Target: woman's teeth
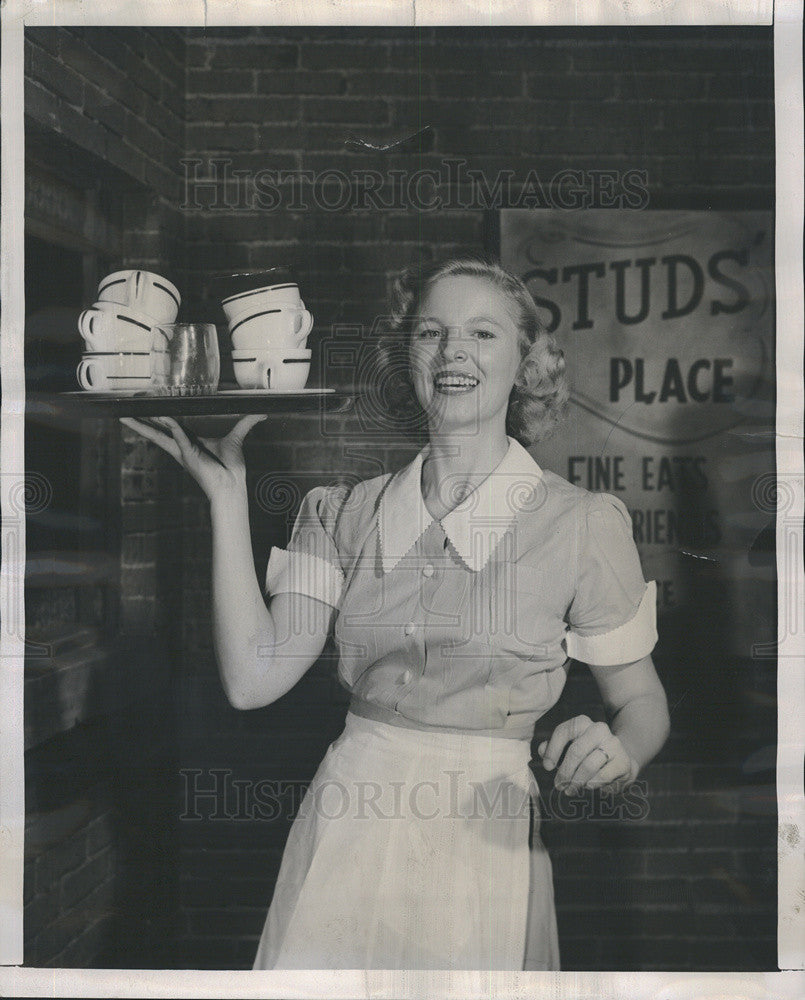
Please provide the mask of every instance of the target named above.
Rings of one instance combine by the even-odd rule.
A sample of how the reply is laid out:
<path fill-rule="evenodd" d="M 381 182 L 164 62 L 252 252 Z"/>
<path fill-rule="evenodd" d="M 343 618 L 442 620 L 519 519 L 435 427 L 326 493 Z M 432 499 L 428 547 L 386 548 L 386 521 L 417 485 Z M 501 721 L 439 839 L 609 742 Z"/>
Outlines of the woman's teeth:
<path fill-rule="evenodd" d="M 453 374 L 439 375 L 435 377 L 434 382 L 437 391 L 451 393 L 468 391 L 474 388 L 478 385 L 478 379 L 472 376 Z"/>

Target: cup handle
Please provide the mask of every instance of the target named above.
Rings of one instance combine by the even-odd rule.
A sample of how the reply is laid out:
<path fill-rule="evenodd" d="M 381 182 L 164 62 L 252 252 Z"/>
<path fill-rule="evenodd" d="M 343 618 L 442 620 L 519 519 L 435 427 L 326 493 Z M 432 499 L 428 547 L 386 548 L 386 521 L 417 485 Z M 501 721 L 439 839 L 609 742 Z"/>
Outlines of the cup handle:
<path fill-rule="evenodd" d="M 83 358 L 79 363 L 76 370 L 77 379 L 82 389 L 86 390 L 94 388 L 89 372 L 91 371 L 92 365 L 92 361 Z"/>
<path fill-rule="evenodd" d="M 88 325 L 89 320 L 92 310 L 86 309 L 81 312 L 78 321 L 78 326 L 80 334 L 86 339 L 91 336 Z"/>
<path fill-rule="evenodd" d="M 304 309 L 301 313 L 302 322 L 299 330 L 296 335 L 298 341 L 304 340 L 310 332 L 312 328 L 314 319 L 312 315 L 308 310 Z"/>
<path fill-rule="evenodd" d="M 138 297 L 138 293 L 142 284 L 141 272 L 137 270 L 133 270 L 128 276 L 126 284 L 126 297 L 129 307 L 134 307 Z"/>

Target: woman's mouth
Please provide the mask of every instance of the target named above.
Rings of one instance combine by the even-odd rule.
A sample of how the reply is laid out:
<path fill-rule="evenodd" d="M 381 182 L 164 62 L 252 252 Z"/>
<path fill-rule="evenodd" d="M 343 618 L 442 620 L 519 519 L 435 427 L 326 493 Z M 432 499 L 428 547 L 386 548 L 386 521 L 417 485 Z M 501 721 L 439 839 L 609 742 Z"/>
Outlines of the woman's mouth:
<path fill-rule="evenodd" d="M 460 372 L 447 371 L 437 373 L 434 377 L 434 386 L 437 392 L 448 394 L 454 394 L 463 393 L 471 391 L 480 383 L 476 377 Z"/>

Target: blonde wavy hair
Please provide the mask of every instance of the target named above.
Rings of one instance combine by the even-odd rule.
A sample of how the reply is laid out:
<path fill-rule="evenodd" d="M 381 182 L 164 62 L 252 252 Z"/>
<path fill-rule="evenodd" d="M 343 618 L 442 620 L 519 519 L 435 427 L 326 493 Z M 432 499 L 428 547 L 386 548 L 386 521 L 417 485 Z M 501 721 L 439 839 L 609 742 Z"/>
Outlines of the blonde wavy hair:
<path fill-rule="evenodd" d="M 496 263 L 481 258 L 467 257 L 405 268 L 395 280 L 391 294 L 391 312 L 387 326 L 378 341 L 376 362 L 383 389 L 383 405 L 394 414 L 397 423 L 424 429 L 424 414 L 416 398 L 408 362 L 408 338 L 414 317 L 426 293 L 442 277 L 467 276 L 485 279 L 506 294 L 516 306 L 515 316 L 520 336 L 519 343 L 522 358 L 509 399 L 506 420 L 506 433 L 525 446 L 548 437 L 566 412 L 569 392 L 563 351 L 558 347 L 553 336 L 544 330 L 532 297 L 523 283 Z"/>

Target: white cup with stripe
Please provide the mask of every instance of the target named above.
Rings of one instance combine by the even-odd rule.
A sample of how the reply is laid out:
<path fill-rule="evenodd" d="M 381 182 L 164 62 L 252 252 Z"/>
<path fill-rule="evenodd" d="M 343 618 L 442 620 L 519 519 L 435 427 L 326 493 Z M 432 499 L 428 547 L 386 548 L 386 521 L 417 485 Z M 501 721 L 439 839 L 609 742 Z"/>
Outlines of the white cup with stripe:
<path fill-rule="evenodd" d="M 110 302 L 96 302 L 93 306 L 83 311 L 79 316 L 78 329 L 84 339 L 89 352 L 135 352 L 150 349 L 153 336 L 154 323 L 151 317 L 116 303 Z"/>
<path fill-rule="evenodd" d="M 238 350 L 250 349 L 277 350 L 288 348 L 303 348 L 313 324 L 313 316 L 305 309 L 277 306 L 239 317 L 229 325 L 234 348 Z"/>
<path fill-rule="evenodd" d="M 98 300 L 102 302 L 110 302 L 125 306 L 150 317 L 155 325 L 175 322 L 181 301 L 178 289 L 167 279 L 157 274 L 141 270 L 122 270 L 109 275 L 98 284 Z"/>
<path fill-rule="evenodd" d="M 310 349 L 298 350 L 262 350 L 235 350 L 232 355 L 234 371 L 237 382 L 243 389 L 303 389 L 308 379 L 312 353 Z"/>
<path fill-rule="evenodd" d="M 280 307 L 304 308 L 304 304 L 301 298 L 298 285 L 294 282 L 283 282 L 274 285 L 266 286 L 227 297 L 222 302 L 223 309 L 230 324 L 243 315 L 250 315 L 269 309 Z"/>
<path fill-rule="evenodd" d="M 141 352 L 85 352 L 77 367 L 76 374 L 81 389 L 98 392 L 113 392 L 117 390 L 149 389 L 152 380 L 150 351 Z"/>

